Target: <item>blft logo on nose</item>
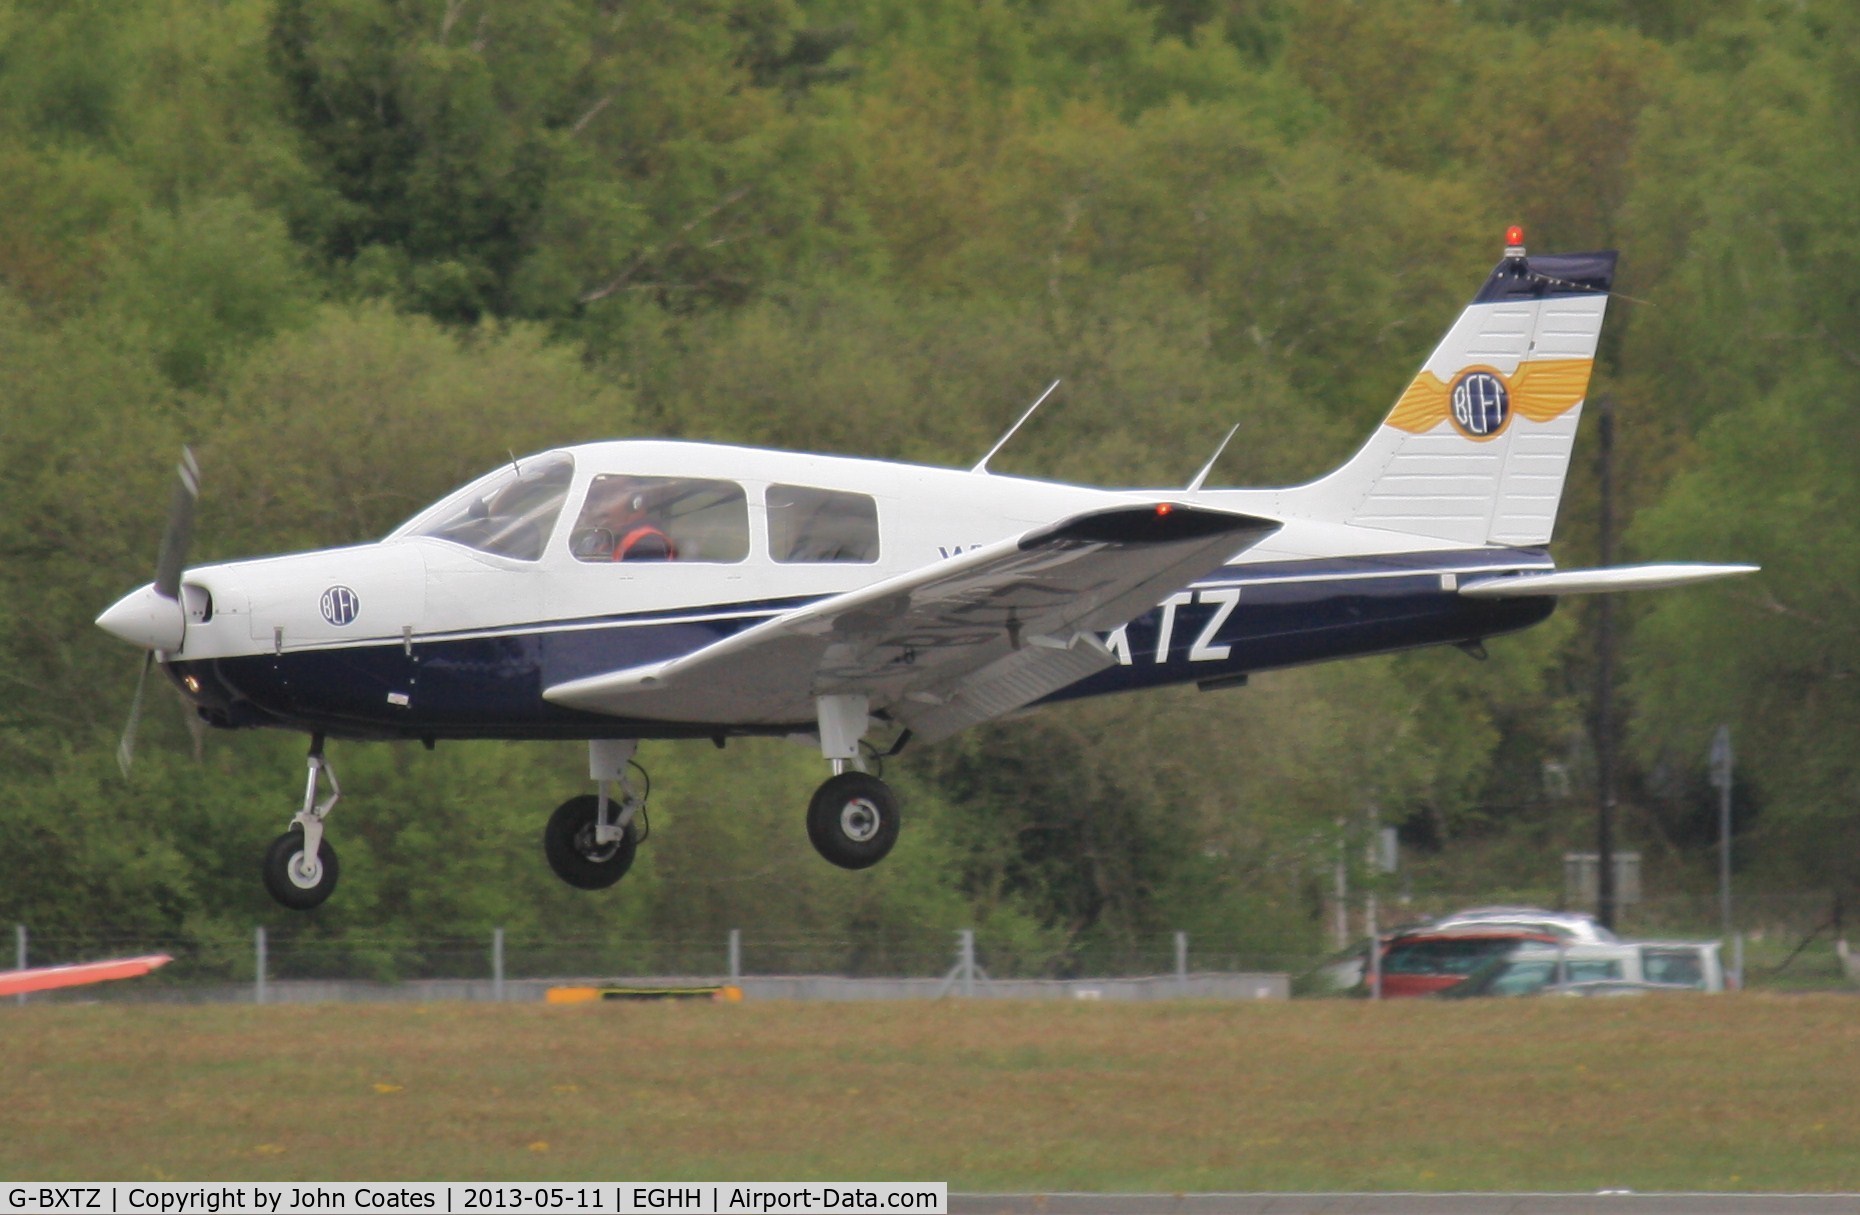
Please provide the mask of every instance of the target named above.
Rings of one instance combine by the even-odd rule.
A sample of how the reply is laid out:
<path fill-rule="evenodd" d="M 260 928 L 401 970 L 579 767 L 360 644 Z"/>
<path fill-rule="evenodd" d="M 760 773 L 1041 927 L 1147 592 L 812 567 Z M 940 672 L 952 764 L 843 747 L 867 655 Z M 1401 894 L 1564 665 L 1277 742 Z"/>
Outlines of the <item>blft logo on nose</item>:
<path fill-rule="evenodd" d="M 323 618 L 332 626 L 341 627 L 352 623 L 359 614 L 359 598 L 352 589 L 342 585 L 329 587 L 321 596 L 320 607 Z"/>

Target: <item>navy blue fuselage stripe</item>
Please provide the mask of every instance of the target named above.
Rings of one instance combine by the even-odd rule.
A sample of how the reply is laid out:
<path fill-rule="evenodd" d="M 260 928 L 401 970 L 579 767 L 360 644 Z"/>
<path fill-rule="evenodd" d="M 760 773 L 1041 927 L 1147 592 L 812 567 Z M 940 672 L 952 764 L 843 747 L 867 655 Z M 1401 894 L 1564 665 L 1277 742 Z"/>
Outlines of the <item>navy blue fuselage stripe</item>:
<path fill-rule="evenodd" d="M 770 611 L 766 603 L 696 612 L 547 625 L 476 635 L 416 639 L 410 655 L 400 641 L 166 664 L 172 678 L 195 677 L 207 720 L 225 727 L 279 726 L 353 737 L 511 738 L 683 737 L 783 731 L 788 728 L 637 722 L 564 708 L 542 699 L 544 689 L 567 681 L 677 658 L 762 622 Z M 1526 627 L 1550 615 L 1554 599 L 1468 599 L 1443 588 L 1442 574 L 1468 569 L 1541 569 L 1548 565 L 1536 551 L 1440 553 L 1227 567 L 1183 592 L 1184 602 L 1169 610 L 1170 643 L 1159 651 L 1166 611 L 1155 609 L 1126 626 L 1121 639 L 1130 661 L 1060 691 L 1055 700 L 1204 680 L 1330 659 L 1486 637 Z M 1350 565 L 1354 576 L 1329 571 Z"/>

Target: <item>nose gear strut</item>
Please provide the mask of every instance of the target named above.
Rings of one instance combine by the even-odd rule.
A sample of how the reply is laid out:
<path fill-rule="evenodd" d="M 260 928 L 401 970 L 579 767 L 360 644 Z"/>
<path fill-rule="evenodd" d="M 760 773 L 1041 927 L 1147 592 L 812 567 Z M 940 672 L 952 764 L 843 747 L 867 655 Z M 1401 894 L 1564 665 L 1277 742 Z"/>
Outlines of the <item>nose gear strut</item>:
<path fill-rule="evenodd" d="M 303 803 L 287 831 L 275 839 L 267 850 L 263 866 L 263 878 L 270 895 L 283 906 L 295 910 L 309 910 L 323 903 L 335 889 L 339 871 L 336 853 L 324 837 L 324 818 L 342 796 L 335 772 L 323 753 L 325 739 L 321 733 L 313 736 L 307 761 L 308 771 Z M 319 788 L 326 778 L 330 792 L 319 801 Z"/>

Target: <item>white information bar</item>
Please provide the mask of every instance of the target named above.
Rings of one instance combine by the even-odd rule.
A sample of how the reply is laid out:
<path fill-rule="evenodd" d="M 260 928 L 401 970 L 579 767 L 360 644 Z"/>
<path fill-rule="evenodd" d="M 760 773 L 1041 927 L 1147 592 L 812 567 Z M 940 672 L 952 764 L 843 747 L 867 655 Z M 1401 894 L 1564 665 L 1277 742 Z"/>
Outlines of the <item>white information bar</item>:
<path fill-rule="evenodd" d="M 844 1215 L 849 1212 L 913 1212 L 922 1215 L 947 1215 L 948 1183 L 811 1182 L 381 1183 L 9 1183 L 0 1185 L 0 1215 L 72 1215 L 81 1211 L 114 1215 L 394 1215 L 572 1215 L 576 1213 L 730 1215 Z"/>

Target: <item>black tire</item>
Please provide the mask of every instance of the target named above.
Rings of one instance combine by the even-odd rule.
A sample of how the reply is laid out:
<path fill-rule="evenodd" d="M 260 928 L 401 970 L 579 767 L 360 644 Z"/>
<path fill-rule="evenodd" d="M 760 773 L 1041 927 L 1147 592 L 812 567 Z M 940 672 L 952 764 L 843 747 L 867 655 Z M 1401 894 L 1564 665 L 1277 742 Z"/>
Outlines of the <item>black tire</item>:
<path fill-rule="evenodd" d="M 627 873 L 634 861 L 638 844 L 637 819 L 629 824 L 621 841 L 600 846 L 593 841 L 600 803 L 597 795 L 588 794 L 569 799 L 554 811 L 544 831 L 544 852 L 551 869 L 565 882 L 579 889 L 596 890 L 611 887 Z"/>
<path fill-rule="evenodd" d="M 821 785 L 810 802 L 807 819 L 809 839 L 822 857 L 838 867 L 854 870 L 868 868 L 886 857 L 896 843 L 902 823 L 897 795 L 882 781 L 866 773 L 848 771 L 832 777 Z"/>
<path fill-rule="evenodd" d="M 307 881 L 301 869 L 304 852 L 304 833 L 301 825 L 294 825 L 274 840 L 267 850 L 262 869 L 265 886 L 273 898 L 286 908 L 301 911 L 313 909 L 325 901 L 336 887 L 339 875 L 338 857 L 326 837 L 321 840 L 317 852 L 319 871 L 313 881 Z"/>

